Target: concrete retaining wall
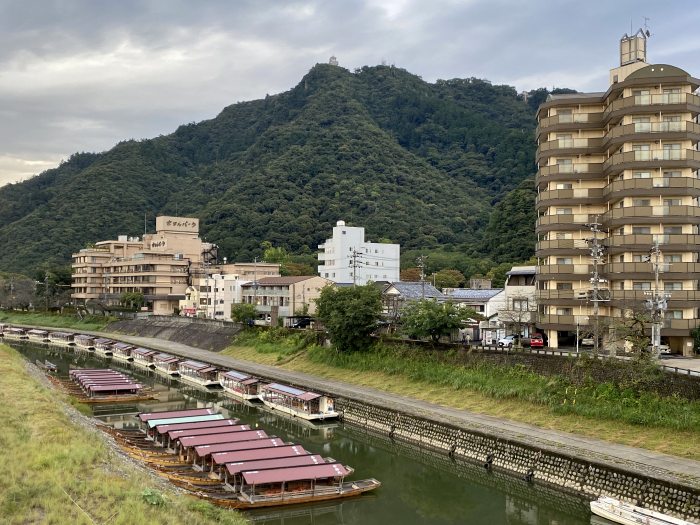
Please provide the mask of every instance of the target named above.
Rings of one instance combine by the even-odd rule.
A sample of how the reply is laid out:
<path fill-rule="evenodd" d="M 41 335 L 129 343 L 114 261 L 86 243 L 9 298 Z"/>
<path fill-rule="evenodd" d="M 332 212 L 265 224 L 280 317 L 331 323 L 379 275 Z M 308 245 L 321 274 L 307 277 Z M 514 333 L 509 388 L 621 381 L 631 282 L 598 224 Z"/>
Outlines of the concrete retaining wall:
<path fill-rule="evenodd" d="M 485 434 L 458 428 L 345 398 L 336 398 L 335 407 L 342 412 L 343 421 L 394 440 L 415 444 L 443 453 L 450 458 L 469 461 L 481 466 L 484 470 L 499 469 L 516 475 L 525 481 L 540 482 L 594 499 L 601 495 L 608 495 L 626 500 L 656 510 L 696 521 L 700 519 L 700 495 L 696 490 L 653 478 L 631 471 L 625 471 L 600 463 L 589 461 L 560 452 L 530 446 L 525 443 L 496 438 Z"/>

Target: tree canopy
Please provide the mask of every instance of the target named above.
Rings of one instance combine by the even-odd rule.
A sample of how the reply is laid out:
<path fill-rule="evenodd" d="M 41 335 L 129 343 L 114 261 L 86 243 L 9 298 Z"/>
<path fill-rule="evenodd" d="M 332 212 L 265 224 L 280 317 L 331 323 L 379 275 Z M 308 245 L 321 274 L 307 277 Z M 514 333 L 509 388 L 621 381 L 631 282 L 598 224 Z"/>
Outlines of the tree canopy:
<path fill-rule="evenodd" d="M 463 320 L 473 316 L 473 311 L 461 308 L 450 302 L 441 303 L 431 299 L 424 299 L 408 303 L 401 311 L 401 323 L 403 331 L 410 337 L 419 339 L 430 338 L 433 343 L 437 343 L 441 336 L 448 335 L 455 329 L 460 327 Z"/>

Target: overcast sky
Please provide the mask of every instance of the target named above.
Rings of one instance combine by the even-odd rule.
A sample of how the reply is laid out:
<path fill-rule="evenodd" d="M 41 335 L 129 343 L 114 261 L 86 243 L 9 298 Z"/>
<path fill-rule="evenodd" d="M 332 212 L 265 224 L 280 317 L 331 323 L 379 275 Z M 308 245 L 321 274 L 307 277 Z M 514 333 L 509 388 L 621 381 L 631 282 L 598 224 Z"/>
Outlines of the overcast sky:
<path fill-rule="evenodd" d="M 649 43 L 649 62 L 674 64 L 700 77 L 700 2 L 696 0 L 653 1 L 615 0 L 317 0 L 281 1 L 127 0 L 0 0 L 0 185 L 41 173 L 77 151 L 105 151 L 121 140 L 148 138 L 173 132 L 180 124 L 212 118 L 229 104 L 289 90 L 316 62 L 327 62 L 332 54 L 348 69 L 387 62 L 428 80 L 476 77 L 514 86 L 519 91 L 552 86 L 594 91 L 606 90 L 608 69 L 617 65 L 619 36 L 643 25 L 646 16 L 653 36 Z"/>

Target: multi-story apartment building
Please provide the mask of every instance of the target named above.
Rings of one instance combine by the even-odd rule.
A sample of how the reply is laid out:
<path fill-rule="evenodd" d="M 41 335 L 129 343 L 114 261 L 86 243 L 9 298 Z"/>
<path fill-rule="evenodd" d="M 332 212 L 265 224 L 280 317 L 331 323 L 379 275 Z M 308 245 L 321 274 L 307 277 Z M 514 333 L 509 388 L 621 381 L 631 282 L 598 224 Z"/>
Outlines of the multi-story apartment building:
<path fill-rule="evenodd" d="M 278 318 L 287 318 L 299 315 L 314 315 L 316 311 L 316 301 L 319 297 L 323 288 L 334 284 L 331 280 L 316 276 L 288 276 L 284 277 L 265 277 L 242 285 L 242 303 L 255 305 L 259 314 L 269 316 L 272 325 L 276 327 Z"/>
<path fill-rule="evenodd" d="M 206 245 L 198 236 L 199 221 L 195 218 L 167 217 L 163 216 L 156 219 L 156 232 L 144 235 L 143 240 L 136 237 L 119 236 L 117 240 L 101 241 L 72 255 L 72 298 L 78 303 L 87 304 L 91 302 L 107 306 L 117 304 L 122 294 L 126 292 L 142 292 L 147 305 L 155 314 L 171 315 L 178 306 L 178 301 L 184 298 L 189 281 L 190 271 L 203 265 L 205 261 L 204 252 Z"/>
<path fill-rule="evenodd" d="M 599 223 L 600 233 L 595 233 L 603 249 L 597 266 L 600 273 L 598 317 L 614 322 L 633 309 L 643 309 L 650 294 L 669 295 L 661 337 L 678 353 L 693 352 L 689 333 L 698 323 L 700 264 L 698 260 L 700 212 L 699 202 L 700 136 L 700 97 L 696 93 L 700 81 L 674 65 L 646 63 L 647 37 L 642 30 L 631 36 L 625 35 L 620 42 L 620 66 L 610 70 L 610 85 L 605 92 L 552 95 L 539 108 L 537 134 L 537 234 L 539 327 L 547 331 L 550 347 L 569 342 L 579 327 L 593 325 L 594 311 L 590 296 L 592 272 L 591 224 Z M 658 242 L 663 265 L 648 263 L 650 249 Z M 656 280 L 655 266 L 662 270 Z"/>
<path fill-rule="evenodd" d="M 365 229 L 361 227 L 348 227 L 341 219 L 333 229 L 333 237 L 317 247 L 322 251 L 318 254 L 319 264 L 318 269 L 319 275 L 336 283 L 349 283 L 364 285 L 371 281 L 375 282 L 380 281 L 395 282 L 399 281 L 400 265 L 400 245 L 387 243 L 374 243 L 365 241 Z"/>

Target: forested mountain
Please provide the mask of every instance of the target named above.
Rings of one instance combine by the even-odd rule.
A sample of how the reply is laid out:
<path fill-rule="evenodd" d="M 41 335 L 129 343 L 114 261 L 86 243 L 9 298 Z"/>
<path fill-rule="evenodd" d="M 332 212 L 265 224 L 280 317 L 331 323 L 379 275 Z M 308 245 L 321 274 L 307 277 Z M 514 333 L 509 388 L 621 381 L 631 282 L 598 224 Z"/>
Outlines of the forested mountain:
<path fill-rule="evenodd" d="M 127 141 L 102 154 L 77 154 L 58 167 L 24 182 L 0 187 L 0 269 L 25 272 L 46 262 L 67 263 L 71 253 L 94 241 L 112 238 L 119 234 L 137 235 L 143 230 L 144 212 L 152 219 L 157 213 L 200 217 L 202 237 L 218 244 L 228 260 L 247 260 L 261 253 L 260 244 L 264 239 L 293 253 L 313 253 L 339 219 L 365 227 L 370 240 L 388 239 L 410 249 L 459 251 L 467 257 L 488 258 L 499 263 L 526 259 L 534 252 L 534 109 L 507 86 L 495 86 L 479 79 L 458 79 L 428 83 L 402 69 L 387 66 L 367 67 L 351 72 L 337 66 L 317 65 L 289 92 L 227 107 L 215 119 L 181 126 L 173 134 L 142 141 Z"/>

